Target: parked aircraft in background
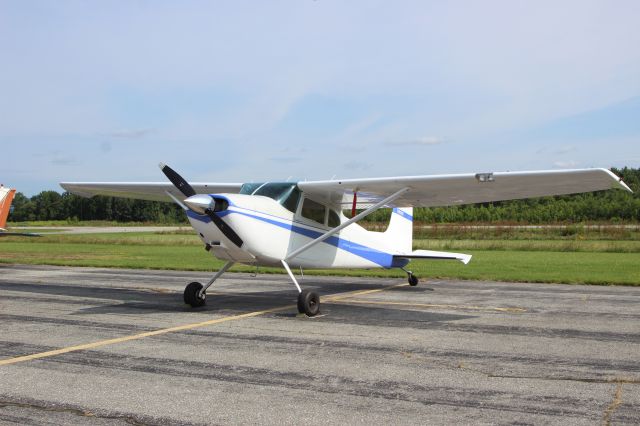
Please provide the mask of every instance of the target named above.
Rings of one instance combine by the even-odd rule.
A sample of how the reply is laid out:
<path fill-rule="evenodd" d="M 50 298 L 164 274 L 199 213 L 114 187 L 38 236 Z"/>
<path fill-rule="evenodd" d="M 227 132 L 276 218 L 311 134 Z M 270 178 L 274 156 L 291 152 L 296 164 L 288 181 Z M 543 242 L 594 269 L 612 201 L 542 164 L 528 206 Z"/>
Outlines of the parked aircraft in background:
<path fill-rule="evenodd" d="M 468 263 L 472 257 L 466 254 L 412 249 L 413 207 L 445 206 L 585 192 L 618 188 L 630 191 L 627 185 L 608 169 L 595 169 L 484 173 L 294 182 L 237 183 L 189 183 L 168 166 L 160 163 L 160 168 L 172 184 L 143 182 L 103 183 L 60 183 L 65 190 L 86 197 L 99 195 L 175 202 L 184 209 L 192 225 L 209 253 L 227 262 L 205 285 L 195 282 L 188 284 L 184 292 L 184 301 L 194 307 L 205 305 L 207 289 L 236 262 L 252 265 L 283 266 L 298 291 L 298 311 L 312 316 L 319 312 L 320 298 L 316 292 L 301 288 L 291 268 L 402 268 L 407 274 L 409 284 L 416 286 L 419 279 L 405 268 L 412 259 L 450 259 Z M 389 225 L 385 232 L 367 231 L 355 222 L 384 207 L 393 208 Z M 350 219 L 343 214 L 344 208 L 353 210 Z M 364 209 L 358 215 L 355 209 Z"/>
<path fill-rule="evenodd" d="M 15 195 L 16 190 L 4 187 L 4 185 L 0 183 L 0 236 L 29 236 L 31 237 L 40 236 L 40 234 L 30 233 L 14 232 L 10 232 L 5 229 L 7 221 L 8 216 L 13 209 L 12 202 Z"/>
<path fill-rule="evenodd" d="M 5 229 L 8 216 L 11 210 L 11 206 L 16 190 L 4 187 L 4 185 L 0 183 L 0 232 L 5 232 Z"/>

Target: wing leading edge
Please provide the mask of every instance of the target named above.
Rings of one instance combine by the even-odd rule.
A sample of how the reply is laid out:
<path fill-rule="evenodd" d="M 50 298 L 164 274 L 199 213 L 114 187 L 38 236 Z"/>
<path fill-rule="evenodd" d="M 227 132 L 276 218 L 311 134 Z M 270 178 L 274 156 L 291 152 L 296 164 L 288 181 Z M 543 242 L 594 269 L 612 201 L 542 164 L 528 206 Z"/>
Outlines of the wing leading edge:
<path fill-rule="evenodd" d="M 76 183 L 64 182 L 59 184 L 66 190 L 71 193 L 85 197 L 90 197 L 98 195 L 156 201 L 163 201 L 172 202 L 172 199 L 166 194 L 169 192 L 179 198 L 185 198 L 177 191 L 175 186 L 169 182 L 105 182 L 101 183 L 95 182 L 80 182 Z M 197 194 L 220 193 L 237 193 L 242 185 L 241 183 L 190 183 Z"/>
<path fill-rule="evenodd" d="M 631 192 L 630 188 L 608 169 L 589 169 L 506 172 L 398 177 L 302 182 L 298 184 L 302 191 L 310 195 L 349 207 L 353 201 L 353 192 L 357 193 L 358 207 L 365 207 L 402 188 L 411 189 L 394 201 L 393 205 L 399 207 L 428 207 L 458 205 L 545 196 L 570 194 L 620 188 Z"/>

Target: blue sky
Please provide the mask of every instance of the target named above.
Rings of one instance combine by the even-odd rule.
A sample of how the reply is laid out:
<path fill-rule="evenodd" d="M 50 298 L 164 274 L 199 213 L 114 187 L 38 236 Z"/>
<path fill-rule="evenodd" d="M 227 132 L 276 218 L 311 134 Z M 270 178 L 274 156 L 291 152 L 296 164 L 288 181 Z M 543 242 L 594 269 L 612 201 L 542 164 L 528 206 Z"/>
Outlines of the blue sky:
<path fill-rule="evenodd" d="M 299 179 L 315 179 L 587 167 L 640 166 L 640 1 L 449 1 L 178 1 L 0 1 L 0 181 L 30 196 L 46 189 L 60 190 L 59 181 L 163 181 L 157 163 L 165 162 L 193 181 L 224 182 Z"/>

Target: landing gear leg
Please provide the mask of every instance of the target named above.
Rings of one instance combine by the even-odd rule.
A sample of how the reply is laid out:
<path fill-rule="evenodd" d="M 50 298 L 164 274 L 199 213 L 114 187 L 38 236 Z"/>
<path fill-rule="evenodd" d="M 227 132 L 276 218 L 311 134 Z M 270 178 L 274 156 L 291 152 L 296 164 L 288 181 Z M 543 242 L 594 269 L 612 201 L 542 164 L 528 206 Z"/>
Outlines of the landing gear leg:
<path fill-rule="evenodd" d="M 307 289 L 303 290 L 300 287 L 295 277 L 291 271 L 289 266 L 285 260 L 282 260 L 281 262 L 299 292 L 297 305 L 299 313 L 303 313 L 310 317 L 317 315 L 319 313 L 320 301 L 320 296 L 315 292 Z"/>
<path fill-rule="evenodd" d="M 408 282 L 410 286 L 417 286 L 418 282 L 419 282 L 418 277 L 415 276 L 412 272 L 413 271 L 406 270 L 403 266 L 401 269 L 406 273 L 407 273 L 408 278 Z"/>
<path fill-rule="evenodd" d="M 236 262 L 232 261 L 229 261 L 221 268 L 205 286 L 198 282 L 193 282 L 187 285 L 184 291 L 184 302 L 193 307 L 197 307 L 204 306 L 206 302 L 206 290 L 225 272 Z"/>

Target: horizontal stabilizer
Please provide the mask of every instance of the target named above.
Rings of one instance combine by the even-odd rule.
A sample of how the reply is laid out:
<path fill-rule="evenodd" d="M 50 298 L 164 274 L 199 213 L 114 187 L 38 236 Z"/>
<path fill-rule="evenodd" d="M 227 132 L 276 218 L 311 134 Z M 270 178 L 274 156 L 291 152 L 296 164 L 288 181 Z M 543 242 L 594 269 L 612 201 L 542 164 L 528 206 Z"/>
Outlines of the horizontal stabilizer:
<path fill-rule="evenodd" d="M 403 259 L 433 259 L 454 260 L 458 260 L 465 264 L 467 264 L 471 259 L 473 255 L 466 254 L 447 252 L 424 250 L 414 250 L 411 254 L 403 255 L 394 255 L 394 258 Z"/>

